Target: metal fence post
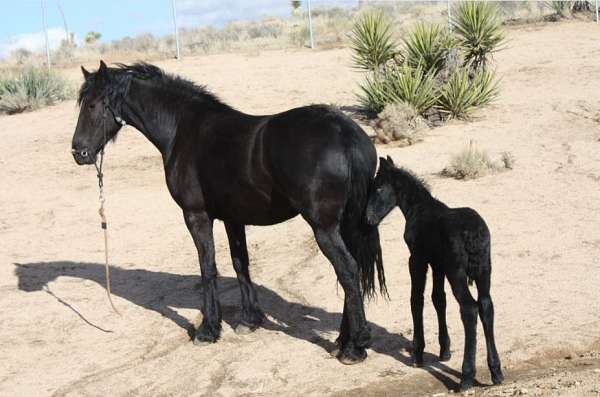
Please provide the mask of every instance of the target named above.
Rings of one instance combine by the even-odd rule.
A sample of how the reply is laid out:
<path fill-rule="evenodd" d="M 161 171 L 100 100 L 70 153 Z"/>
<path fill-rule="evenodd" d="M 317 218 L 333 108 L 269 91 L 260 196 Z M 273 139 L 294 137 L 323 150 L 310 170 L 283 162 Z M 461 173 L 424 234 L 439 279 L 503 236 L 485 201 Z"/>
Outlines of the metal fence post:
<path fill-rule="evenodd" d="M 47 66 L 49 72 L 50 70 L 50 56 L 49 43 L 47 31 L 46 14 L 45 0 L 41 0 L 42 17 L 44 34 L 45 38 L 46 58 Z"/>
<path fill-rule="evenodd" d="M 599 15 L 598 4 L 598 0 L 595 1 L 596 20 L 597 24 L 599 21 Z"/>
<path fill-rule="evenodd" d="M 176 59 L 179 60 L 180 58 L 180 50 L 179 37 L 177 21 L 177 15 L 176 11 L 175 0 L 171 0 L 172 10 L 172 15 L 174 27 L 174 32 L 176 47 Z"/>
<path fill-rule="evenodd" d="M 448 22 L 448 27 L 449 31 L 452 31 L 451 14 L 451 0 L 447 0 L 447 4 Z"/>
<path fill-rule="evenodd" d="M 308 18 L 309 28 L 310 42 L 310 46 L 312 50 L 314 47 L 313 32 L 312 25 L 311 6 L 311 1 L 309 0 L 307 1 L 308 9 Z"/>

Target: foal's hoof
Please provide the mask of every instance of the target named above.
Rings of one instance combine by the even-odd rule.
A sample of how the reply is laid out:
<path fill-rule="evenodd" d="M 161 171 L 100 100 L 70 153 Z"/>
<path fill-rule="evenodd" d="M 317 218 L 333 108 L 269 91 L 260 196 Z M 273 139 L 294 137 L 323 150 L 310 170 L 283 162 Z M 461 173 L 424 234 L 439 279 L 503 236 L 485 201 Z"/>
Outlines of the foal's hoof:
<path fill-rule="evenodd" d="M 440 362 L 445 362 L 450 360 L 451 358 L 451 354 L 449 350 L 448 351 L 444 351 L 440 352 L 439 359 Z"/>
<path fill-rule="evenodd" d="M 236 328 L 235 329 L 235 333 L 238 335 L 248 335 L 254 332 L 258 327 L 259 326 L 251 326 L 243 324 L 238 324 Z"/>
<path fill-rule="evenodd" d="M 474 381 L 473 379 L 462 379 L 460 385 L 460 391 L 465 391 L 470 389 L 473 387 Z"/>
<path fill-rule="evenodd" d="M 423 359 L 422 355 L 418 356 L 417 356 L 413 354 L 412 357 L 412 366 L 416 368 L 424 367 L 423 366 Z"/>
<path fill-rule="evenodd" d="M 194 345 L 202 346 L 217 342 L 219 338 L 220 334 L 220 329 L 217 327 L 210 327 L 203 323 L 196 331 L 193 341 Z"/>
<path fill-rule="evenodd" d="M 357 364 L 365 360 L 367 356 L 366 350 L 362 349 L 343 349 L 337 353 L 337 357 L 340 362 L 345 365 L 352 365 Z"/>

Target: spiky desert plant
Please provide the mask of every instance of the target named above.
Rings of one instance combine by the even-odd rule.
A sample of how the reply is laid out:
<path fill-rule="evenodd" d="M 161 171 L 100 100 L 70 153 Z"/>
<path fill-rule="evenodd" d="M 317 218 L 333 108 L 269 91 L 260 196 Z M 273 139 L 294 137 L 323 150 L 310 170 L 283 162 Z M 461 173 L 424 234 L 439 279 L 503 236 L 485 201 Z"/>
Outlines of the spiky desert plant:
<path fill-rule="evenodd" d="M 367 76 L 364 84 L 360 85 L 361 93 L 358 94 L 359 101 L 364 108 L 372 113 L 379 113 L 389 104 L 402 102 L 411 106 L 416 110 L 418 114 L 422 114 L 436 103 L 437 97 L 434 82 L 434 75 L 431 73 L 425 73 L 422 67 L 413 68 L 407 65 L 400 66 L 393 65 L 385 68 L 384 72 L 374 73 Z"/>
<path fill-rule="evenodd" d="M 573 1 L 545 1 L 545 6 L 551 9 L 555 12 L 555 14 L 561 17 L 567 17 L 569 12 L 571 9 Z"/>
<path fill-rule="evenodd" d="M 422 114 L 428 109 L 434 105 L 437 99 L 437 96 L 434 84 L 434 76 L 432 72 L 426 73 L 421 66 L 415 68 L 405 65 L 400 67 L 394 66 L 388 69 L 385 80 L 386 84 L 386 89 L 388 93 L 389 103 L 403 102 L 413 107 L 418 114 Z"/>
<path fill-rule="evenodd" d="M 408 36 L 403 39 L 404 46 L 403 50 L 403 54 L 406 64 L 414 68 L 421 67 L 427 73 L 437 73 L 443 66 L 449 50 L 452 46 L 452 39 L 446 30 L 438 25 L 432 24 L 418 23 L 415 28 Z"/>
<path fill-rule="evenodd" d="M 460 3 L 451 20 L 452 27 L 458 38 L 458 43 L 464 53 L 465 63 L 470 65 L 475 69 L 485 66 L 489 60 L 490 55 L 499 50 L 504 42 L 505 36 L 501 26 L 502 22 L 496 4 L 486 1 L 468 1 Z"/>
<path fill-rule="evenodd" d="M 477 107 L 487 105 L 497 98 L 499 91 L 498 83 L 495 78 L 495 73 L 489 69 L 477 71 L 475 75 L 472 79 L 468 69 L 463 68 L 456 71 L 450 78 L 447 83 L 441 87 L 436 106 L 441 112 L 445 113 L 451 118 L 467 118 L 470 113 Z"/>
<path fill-rule="evenodd" d="M 381 12 L 372 11 L 362 15 L 354 25 L 351 31 L 350 36 L 351 48 L 354 54 L 352 58 L 356 68 L 374 71 L 396 55 L 397 51 L 397 47 L 392 37 L 391 24 L 385 15 Z"/>

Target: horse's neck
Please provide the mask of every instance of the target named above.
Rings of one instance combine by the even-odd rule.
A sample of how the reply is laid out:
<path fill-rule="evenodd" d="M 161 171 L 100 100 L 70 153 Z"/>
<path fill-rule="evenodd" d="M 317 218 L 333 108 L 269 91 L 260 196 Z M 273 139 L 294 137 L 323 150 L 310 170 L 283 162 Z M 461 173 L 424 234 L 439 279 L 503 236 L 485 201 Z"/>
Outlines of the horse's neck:
<path fill-rule="evenodd" d="M 161 153 L 165 162 L 170 154 L 177 130 L 178 118 L 173 107 L 163 103 L 159 90 L 150 86 L 146 83 L 133 80 L 124 104 L 124 112 L 123 116 L 127 123 L 131 125 L 137 129 L 148 138 Z"/>

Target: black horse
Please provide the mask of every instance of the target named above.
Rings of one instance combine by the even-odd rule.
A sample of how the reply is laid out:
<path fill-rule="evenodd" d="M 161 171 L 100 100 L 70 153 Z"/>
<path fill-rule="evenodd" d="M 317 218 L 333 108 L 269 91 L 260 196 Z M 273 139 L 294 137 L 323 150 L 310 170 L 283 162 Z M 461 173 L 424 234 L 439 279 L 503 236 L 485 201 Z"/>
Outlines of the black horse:
<path fill-rule="evenodd" d="M 416 367 L 423 365 L 423 353 L 425 346 L 423 330 L 423 298 L 428 264 L 432 266 L 433 276 L 432 300 L 437 313 L 439 330 L 440 361 L 450 360 L 450 343 L 446 322 L 446 301 L 443 283 L 447 277 L 459 305 L 465 332 L 465 347 L 460 388 L 467 389 L 473 385 L 476 369 L 475 365 L 477 314 L 481 317 L 487 345 L 487 361 L 494 385 L 503 382 L 501 365 L 495 345 L 493 327 L 494 310 L 490 294 L 491 262 L 490 252 L 490 233 L 486 224 L 475 210 L 468 208 L 450 208 L 432 196 L 424 182 L 405 169 L 395 167 L 392 158 L 380 158 L 380 167 L 374 182 L 374 190 L 370 195 L 366 212 L 367 223 L 377 225 L 395 206 L 399 206 L 406 220 L 404 239 L 410 251 L 409 266 L 412 286 L 411 291 L 411 308 L 414 328 L 413 351 L 413 362 Z M 475 301 L 469 290 L 468 283 L 471 279 L 475 281 L 479 300 Z"/>
<path fill-rule="evenodd" d="M 370 332 L 365 318 L 363 297 L 375 293 L 374 279 L 377 272 L 381 291 L 386 291 L 378 229 L 364 223 L 364 213 L 377 162 L 374 146 L 361 128 L 349 118 L 327 106 L 307 106 L 268 116 L 255 116 L 244 114 L 223 103 L 205 89 L 187 80 L 167 74 L 155 66 L 144 63 L 109 68 L 101 60 L 99 70 L 93 74 L 81 67 L 85 78 L 79 97 L 80 113 L 72 144 L 72 152 L 77 164 L 94 164 L 105 144 L 116 136 L 122 126 L 128 123 L 144 134 L 162 154 L 167 184 L 170 194 L 183 211 L 184 218 L 198 251 L 203 288 L 202 322 L 195 334 L 194 343 L 216 342 L 221 332 L 221 311 L 217 294 L 217 273 L 213 235 L 213 221 L 220 218 L 225 224 L 233 263 L 241 289 L 241 310 L 240 329 L 253 330 L 263 322 L 264 315 L 259 307 L 248 269 L 245 225 L 269 225 L 279 223 L 300 214 L 312 228 L 319 247 L 332 264 L 345 294 L 343 317 L 337 342 L 339 347 L 338 359 L 345 365 L 362 361 L 370 342 Z"/>

